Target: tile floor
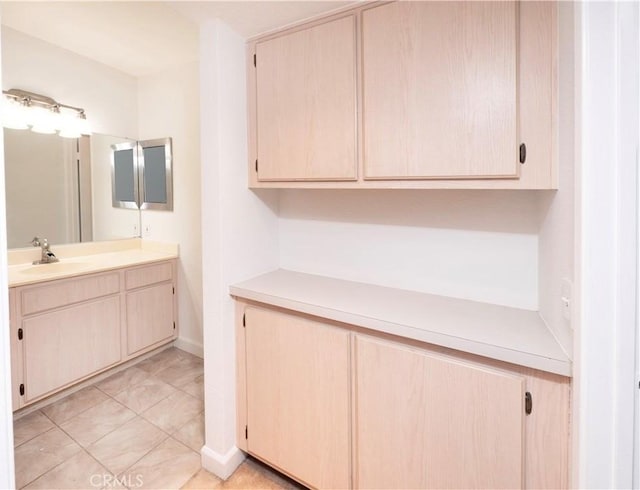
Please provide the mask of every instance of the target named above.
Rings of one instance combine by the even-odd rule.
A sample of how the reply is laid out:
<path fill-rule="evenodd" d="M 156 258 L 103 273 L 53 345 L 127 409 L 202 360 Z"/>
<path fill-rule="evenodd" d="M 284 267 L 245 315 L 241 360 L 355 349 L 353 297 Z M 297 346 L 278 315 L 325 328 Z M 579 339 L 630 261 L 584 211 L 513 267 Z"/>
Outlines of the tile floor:
<path fill-rule="evenodd" d="M 14 438 L 17 488 L 40 489 L 76 489 L 147 488 L 151 489 L 260 488 L 300 488 L 257 462 L 248 459 L 226 483 L 201 468 L 199 451 L 204 443 L 203 364 L 201 359 L 175 348 L 170 348 L 125 370 L 85 388 L 63 399 L 14 421 Z"/>

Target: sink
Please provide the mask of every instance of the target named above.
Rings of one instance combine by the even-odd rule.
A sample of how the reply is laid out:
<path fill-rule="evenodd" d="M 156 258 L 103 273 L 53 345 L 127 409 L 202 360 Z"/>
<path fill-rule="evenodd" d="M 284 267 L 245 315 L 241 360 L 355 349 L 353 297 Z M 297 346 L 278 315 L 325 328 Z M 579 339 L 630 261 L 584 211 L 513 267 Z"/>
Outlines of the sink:
<path fill-rule="evenodd" d="M 21 271 L 23 273 L 36 275 L 54 273 L 71 273 L 87 269 L 90 264 L 79 262 L 57 262 L 55 263 L 34 265 Z"/>

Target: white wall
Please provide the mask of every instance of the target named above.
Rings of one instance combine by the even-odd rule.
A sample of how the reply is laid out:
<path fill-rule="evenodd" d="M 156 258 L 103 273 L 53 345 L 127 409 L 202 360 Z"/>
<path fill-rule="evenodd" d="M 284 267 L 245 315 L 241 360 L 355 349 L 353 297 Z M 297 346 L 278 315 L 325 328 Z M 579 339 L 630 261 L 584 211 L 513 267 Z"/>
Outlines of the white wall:
<path fill-rule="evenodd" d="M 202 279 L 200 175 L 199 87 L 198 63 L 191 62 L 185 65 L 175 67 L 168 71 L 138 79 L 139 139 L 171 137 L 173 158 L 173 211 L 145 210 L 141 212 L 142 238 L 179 243 L 178 280 L 179 347 L 202 356 Z"/>
<path fill-rule="evenodd" d="M 640 123 L 640 8 L 637 2 L 586 2 L 576 4 L 577 49 L 576 53 L 577 125 L 576 234 L 576 295 L 579 307 L 576 312 L 573 406 L 574 488 L 632 488 L 634 463 L 639 458 L 633 447 L 634 414 L 638 409 L 634 402 L 640 381 L 635 374 L 635 350 L 637 329 L 638 177 L 638 155 Z"/>
<path fill-rule="evenodd" d="M 277 196 L 272 193 L 254 193 L 247 188 L 246 97 L 245 43 L 243 39 L 220 21 L 207 21 L 200 28 L 200 51 L 202 194 L 203 294 L 206 299 L 203 309 L 204 319 L 206 441 L 202 451 L 202 466 L 224 478 L 228 477 L 245 456 L 235 447 L 235 337 L 233 304 L 228 291 L 230 284 L 278 267 Z"/>
<path fill-rule="evenodd" d="M 535 310 L 538 306 L 538 263 L 539 193 L 522 191 L 332 191 L 283 190 L 280 197 L 280 267 L 288 269 L 370 283 Z"/>
<path fill-rule="evenodd" d="M 2 31 L 3 70 L 2 77 L 3 89 L 18 88 L 49 96 L 65 104 L 84 108 L 94 132 L 135 138 L 137 133 L 137 86 L 135 78 L 84 57 L 3 26 Z"/>
<path fill-rule="evenodd" d="M 575 243 L 574 238 L 575 206 L 574 157 L 575 133 L 574 114 L 575 110 L 574 55 L 575 46 L 574 11 L 572 2 L 559 2 L 559 98 L 559 188 L 558 192 L 548 193 L 541 202 L 542 225 L 540 231 L 539 252 L 540 274 L 539 292 L 540 304 L 540 314 L 567 354 L 571 357 L 573 350 L 573 333 L 571 329 L 571 321 L 563 316 L 564 307 L 561 298 L 567 292 L 562 289 L 563 280 L 568 279 L 573 286 L 574 281 Z M 576 298 L 571 298 L 574 304 Z"/>
<path fill-rule="evenodd" d="M 75 161 L 72 156 L 74 141 L 54 135 L 46 135 L 23 130 L 4 129 L 7 227 L 8 248 L 29 247 L 33 236 L 46 237 L 51 244 L 68 243 L 80 240 L 77 215 L 76 183 L 72 172 Z"/>
<path fill-rule="evenodd" d="M 13 422 L 11 401 L 10 350 L 10 341 L 8 295 L 3 293 L 0 297 L 0 488 L 5 489 L 15 488 L 13 438 Z M 5 197 L 4 166 L 4 137 L 0 131 L 0 291 L 8 291 L 7 254 Z M 2 40 L 0 40 L 0 54 L 3 50 Z M 2 75 L 2 65 L 0 61 L 0 79 Z"/>

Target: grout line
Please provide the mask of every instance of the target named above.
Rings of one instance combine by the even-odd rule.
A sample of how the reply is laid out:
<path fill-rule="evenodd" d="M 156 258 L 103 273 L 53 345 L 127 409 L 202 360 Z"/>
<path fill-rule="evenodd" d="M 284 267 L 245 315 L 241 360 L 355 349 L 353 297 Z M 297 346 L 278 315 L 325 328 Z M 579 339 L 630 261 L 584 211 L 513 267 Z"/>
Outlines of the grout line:
<path fill-rule="evenodd" d="M 80 451 L 77 451 L 45 471 L 23 485 L 20 489 L 24 488 L 37 480 L 48 473 L 64 463 L 76 455 L 84 449 L 74 439 L 69 436 L 58 426 L 54 422 L 54 427 L 53 427 L 37 436 L 38 437 L 54 430 L 57 429 L 59 430 L 69 437 L 80 449 Z M 36 438 L 30 439 L 32 440 Z"/>
<path fill-rule="evenodd" d="M 68 396 L 34 411 L 33 413 L 39 412 L 54 425 L 53 426 L 23 442 L 19 446 L 15 446 L 16 449 L 33 440 L 55 429 L 59 430 L 72 441 L 80 449 L 67 458 L 25 484 L 27 486 L 55 469 L 77 455 L 82 452 L 88 455 L 95 461 L 107 472 L 117 478 L 119 475 L 111 471 L 99 460 L 89 452 L 87 448 L 97 443 L 109 435 L 118 430 L 128 423 L 138 418 L 147 422 L 166 435 L 163 439 L 152 447 L 120 474 L 124 474 L 158 447 L 169 439 L 179 444 L 195 454 L 200 454 L 181 441 L 172 436 L 202 414 L 204 410 L 204 400 L 187 392 L 180 388 L 157 377 L 156 374 L 171 368 L 180 368 L 189 369 L 189 366 L 184 366 L 182 361 L 191 357 L 200 359 L 186 352 L 187 356 L 177 353 L 178 359 L 174 362 L 154 373 L 143 370 L 148 376 L 137 383 L 130 385 L 113 395 L 107 393 L 96 386 L 96 384 L 105 381 L 108 377 L 95 382 Z M 63 428 L 62 424 L 68 423 L 89 410 L 109 401 L 113 400 L 127 410 L 133 412 L 134 416 L 85 447 Z M 172 432 L 168 432 L 141 415 L 177 392 L 179 392 L 197 400 L 203 404 L 203 409 Z M 156 378 L 174 389 L 174 393 L 169 394 L 140 413 L 132 409 L 116 398 L 119 394 L 144 382 L 151 377 Z M 61 402 L 67 398 L 89 388 L 94 388 L 99 392 L 105 395 L 107 399 L 101 400 L 87 407 L 70 418 L 59 423 L 55 421 L 42 410 Z M 190 384 L 205 373 L 196 375 L 185 384 Z M 186 480 L 185 484 L 199 472 L 200 468 Z M 166 349 L 147 359 L 151 359 L 170 349 Z M 135 364 L 119 372 L 137 366 Z"/>
<path fill-rule="evenodd" d="M 126 473 L 145 457 L 148 455 L 162 444 L 168 439 L 172 437 L 163 431 L 161 432 L 164 432 L 167 437 L 164 438 L 159 442 L 153 446 L 139 458 L 136 460 L 128 467 L 120 473 L 114 476 L 118 477 L 123 475 Z"/>

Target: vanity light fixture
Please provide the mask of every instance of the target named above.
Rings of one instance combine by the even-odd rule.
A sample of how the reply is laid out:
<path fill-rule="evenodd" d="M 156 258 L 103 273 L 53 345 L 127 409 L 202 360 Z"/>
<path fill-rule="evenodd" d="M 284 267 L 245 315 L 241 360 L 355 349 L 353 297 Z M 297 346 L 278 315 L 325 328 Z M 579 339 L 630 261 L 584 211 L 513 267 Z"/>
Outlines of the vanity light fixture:
<path fill-rule="evenodd" d="M 4 97 L 2 101 L 2 125 L 7 128 L 18 129 L 30 129 L 35 132 L 46 134 L 58 133 L 60 137 L 71 138 L 77 138 L 84 134 L 91 134 L 87 121 L 84 109 L 62 104 L 49 97 L 19 89 L 11 89 L 3 92 Z"/>

